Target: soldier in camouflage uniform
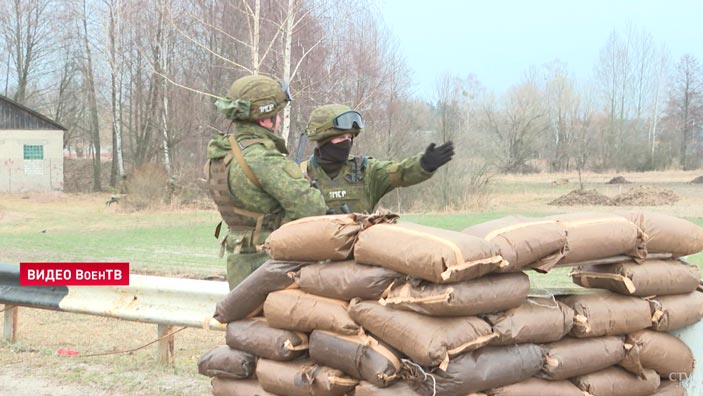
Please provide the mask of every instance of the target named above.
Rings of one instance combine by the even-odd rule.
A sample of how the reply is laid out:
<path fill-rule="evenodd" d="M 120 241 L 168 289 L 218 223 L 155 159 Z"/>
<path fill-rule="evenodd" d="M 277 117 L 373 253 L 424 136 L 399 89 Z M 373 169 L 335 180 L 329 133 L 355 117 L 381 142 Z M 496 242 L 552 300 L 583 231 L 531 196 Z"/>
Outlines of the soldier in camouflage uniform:
<path fill-rule="evenodd" d="M 280 123 L 279 113 L 291 99 L 286 84 L 261 75 L 244 77 L 235 81 L 228 92 L 227 97 L 216 102 L 217 109 L 231 121 L 228 133 L 217 136 L 209 142 L 206 171 L 211 194 L 229 231 L 222 241 L 221 255 L 227 250 L 227 278 L 231 289 L 268 259 L 267 254 L 257 249 L 271 232 L 280 226 L 282 222 L 309 216 L 325 214 L 327 207 L 319 190 L 312 188 L 297 165 L 286 157 L 287 152 L 285 141 L 277 135 Z M 219 239 L 220 223 L 216 229 L 215 236 Z"/>
<path fill-rule="evenodd" d="M 317 145 L 310 159 L 301 163 L 301 168 L 314 185 L 322 191 L 330 210 L 336 213 L 350 212 L 371 213 L 383 196 L 397 187 L 403 187 L 417 184 L 430 178 L 435 170 L 450 161 L 454 153 L 452 141 L 439 146 L 432 144 L 424 152 L 400 161 L 381 161 L 367 156 L 350 156 L 353 140 L 360 132 L 363 127 L 363 121 L 361 114 L 344 105 L 330 104 L 315 109 L 311 114 L 306 131 L 309 140 L 315 141 Z"/>

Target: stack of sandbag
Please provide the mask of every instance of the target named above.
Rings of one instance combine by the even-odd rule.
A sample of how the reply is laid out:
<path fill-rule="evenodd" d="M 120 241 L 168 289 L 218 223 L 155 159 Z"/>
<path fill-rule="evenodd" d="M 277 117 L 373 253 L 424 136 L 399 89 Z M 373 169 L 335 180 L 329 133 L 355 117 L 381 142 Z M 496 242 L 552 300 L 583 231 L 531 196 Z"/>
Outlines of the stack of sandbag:
<path fill-rule="evenodd" d="M 703 293 L 694 291 L 700 282 L 700 270 L 677 259 L 656 260 L 648 256 L 647 241 L 657 241 L 653 253 L 676 257 L 693 252 L 692 240 L 666 249 L 667 232 L 683 224 L 661 225 L 652 217 L 584 213 L 541 219 L 511 216 L 455 232 L 407 223 L 396 223 L 393 215 L 343 215 L 312 217 L 288 223 L 270 235 L 264 247 L 274 259 L 264 264 L 218 304 L 215 319 L 227 324 L 226 345 L 209 352 L 199 362 L 200 373 L 213 377 L 214 395 L 278 395 L 439 396 L 608 395 L 627 396 L 678 395 L 667 375 L 690 372 L 694 364 L 688 347 L 669 334 L 658 332 L 687 326 L 703 317 Z M 530 269 L 542 272 L 564 265 L 574 266 L 574 282 L 606 291 L 557 297 L 529 297 L 529 278 L 523 271 Z M 644 225 L 656 235 L 652 240 L 643 230 Z"/>
<path fill-rule="evenodd" d="M 265 248 L 276 259 L 266 262 L 228 294 L 216 307 L 215 318 L 226 325 L 226 346 L 217 348 L 203 355 L 198 364 L 200 374 L 212 377 L 212 393 L 219 396 L 288 395 L 342 396 L 351 393 L 359 381 L 340 371 L 310 359 L 311 334 L 319 330 L 323 339 L 326 332 L 350 338 L 365 346 L 370 341 L 362 338 L 361 329 L 347 314 L 347 303 L 342 299 L 311 294 L 299 289 L 295 281 L 302 269 L 319 261 L 327 262 L 317 269 L 338 268 L 331 274 L 344 276 L 345 262 L 331 265 L 330 261 L 347 259 L 351 256 L 354 244 L 361 230 L 376 223 L 395 220 L 393 215 L 342 215 L 313 217 L 287 223 L 268 239 Z M 347 289 L 364 289 L 358 282 L 368 282 L 366 290 L 374 289 L 373 278 L 380 286 L 379 296 L 399 274 L 381 269 L 346 285 Z M 343 288 L 335 288 L 331 282 L 324 283 L 313 280 L 313 286 L 343 292 Z M 308 282 L 315 270 L 305 272 Z M 383 346 L 376 344 L 375 349 L 382 350 Z M 400 362 L 392 362 L 399 367 Z"/>

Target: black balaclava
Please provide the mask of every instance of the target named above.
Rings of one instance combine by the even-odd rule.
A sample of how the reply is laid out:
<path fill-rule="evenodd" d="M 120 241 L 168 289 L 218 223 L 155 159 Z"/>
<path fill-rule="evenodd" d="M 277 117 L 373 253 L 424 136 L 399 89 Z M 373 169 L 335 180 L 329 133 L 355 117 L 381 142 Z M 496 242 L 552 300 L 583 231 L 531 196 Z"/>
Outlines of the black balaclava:
<path fill-rule="evenodd" d="M 352 140 L 346 140 L 335 144 L 330 141 L 316 148 L 314 153 L 318 163 L 328 175 L 332 178 L 336 177 L 339 173 L 344 164 L 348 158 L 353 144 Z"/>

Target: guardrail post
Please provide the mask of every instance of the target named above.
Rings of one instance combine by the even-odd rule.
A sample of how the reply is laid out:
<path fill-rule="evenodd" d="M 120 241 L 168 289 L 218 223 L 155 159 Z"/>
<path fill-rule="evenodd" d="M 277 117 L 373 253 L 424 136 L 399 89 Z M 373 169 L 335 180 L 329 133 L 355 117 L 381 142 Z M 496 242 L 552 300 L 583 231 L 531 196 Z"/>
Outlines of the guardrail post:
<path fill-rule="evenodd" d="M 175 337 L 172 335 L 167 335 L 172 332 L 173 326 L 167 325 L 158 324 L 158 336 L 159 340 L 158 345 L 158 362 L 165 365 L 172 365 L 174 362 L 174 342 Z"/>
<path fill-rule="evenodd" d="M 18 316 L 18 307 L 11 305 L 5 305 L 4 311 L 3 334 L 3 339 L 11 343 L 15 343 L 16 339 Z"/>

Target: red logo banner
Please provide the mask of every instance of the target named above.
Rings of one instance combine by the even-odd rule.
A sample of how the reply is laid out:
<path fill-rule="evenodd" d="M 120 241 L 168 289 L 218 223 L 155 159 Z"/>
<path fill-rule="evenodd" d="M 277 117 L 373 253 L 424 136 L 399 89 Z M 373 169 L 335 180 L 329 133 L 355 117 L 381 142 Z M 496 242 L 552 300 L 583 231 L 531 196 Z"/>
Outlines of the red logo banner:
<path fill-rule="evenodd" d="M 20 262 L 20 286 L 104 286 L 129 285 L 129 262 Z"/>

